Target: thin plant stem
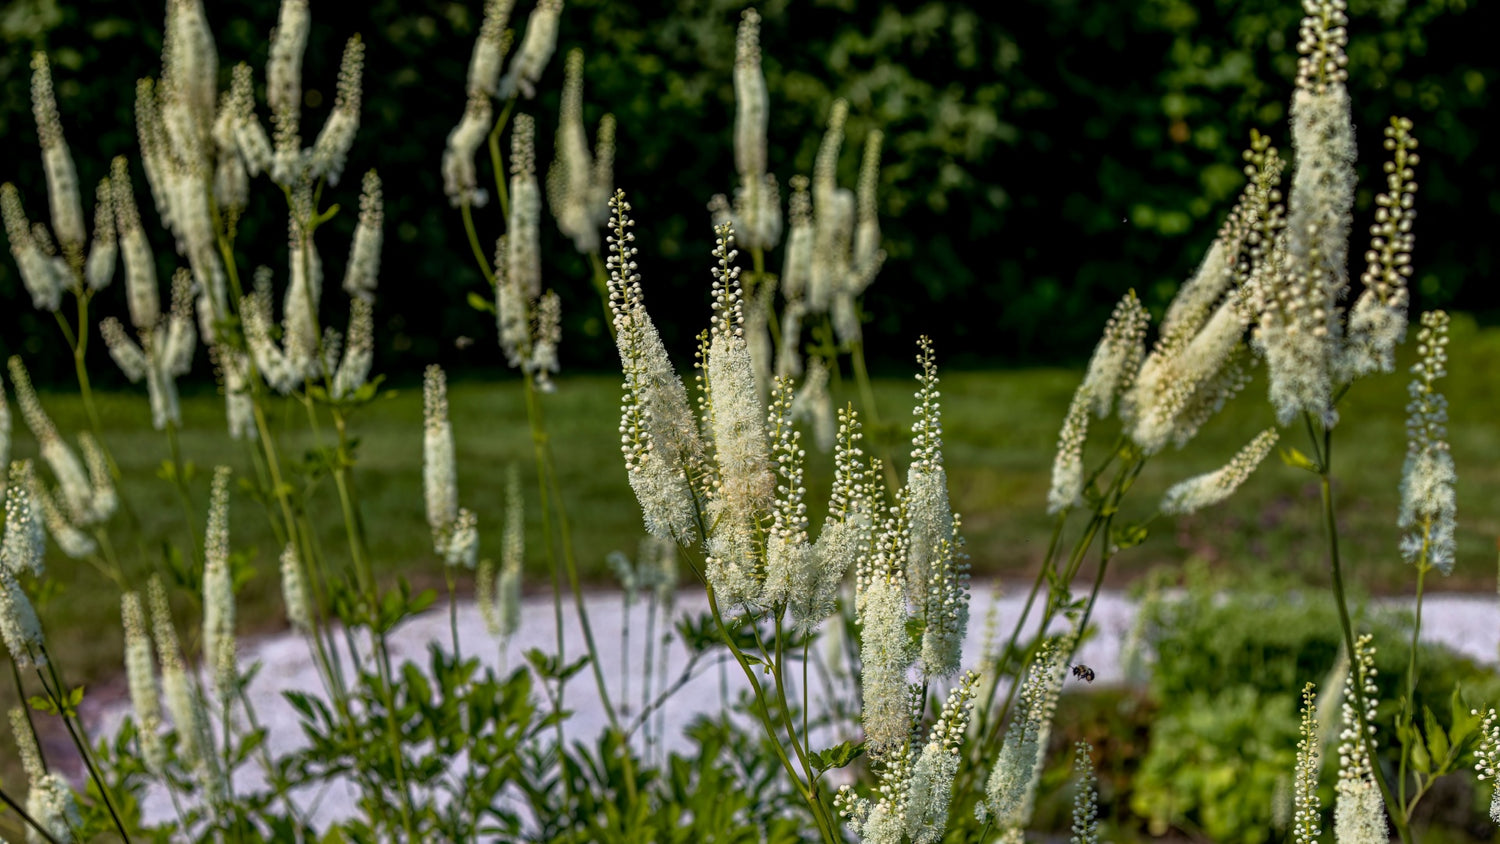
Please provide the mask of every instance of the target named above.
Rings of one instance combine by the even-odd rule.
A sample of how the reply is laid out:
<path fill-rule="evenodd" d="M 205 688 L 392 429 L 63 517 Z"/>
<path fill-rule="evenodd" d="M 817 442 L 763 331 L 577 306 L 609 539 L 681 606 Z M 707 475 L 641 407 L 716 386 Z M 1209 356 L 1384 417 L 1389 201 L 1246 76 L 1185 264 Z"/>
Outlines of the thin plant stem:
<path fill-rule="evenodd" d="M 1407 690 L 1404 711 L 1404 718 L 1408 725 L 1415 716 L 1415 691 L 1418 668 L 1418 655 L 1426 574 L 1431 567 L 1428 558 L 1431 527 L 1431 518 L 1423 518 L 1423 542 L 1417 565 L 1418 578 L 1415 605 L 1415 617 L 1411 638 L 1407 676 Z M 1406 770 L 1410 755 L 1409 747 L 1404 742 L 1402 748 L 1400 772 L 1397 785 L 1398 798 L 1408 819 L 1420 793 L 1409 805 L 1406 800 L 1406 789 L 1407 783 Z"/>
<path fill-rule="evenodd" d="M 190 538 L 190 548 L 194 563 L 201 565 L 203 561 L 202 550 L 196 527 L 197 518 L 193 508 L 185 474 L 185 469 L 177 426 L 174 422 L 168 419 L 166 430 L 173 473 L 173 485 L 185 517 L 185 521 Z"/>
<path fill-rule="evenodd" d="M 4 790 L 0 788 L 0 803 L 16 813 L 20 819 L 40 835 L 50 844 L 61 844 L 50 832 L 28 814 L 22 805 L 9 796 Z"/>
<path fill-rule="evenodd" d="M 615 330 L 612 311 L 610 305 L 610 295 L 608 289 L 608 273 L 597 249 L 588 253 L 592 272 L 592 283 L 599 298 L 603 312 L 603 322 L 613 344 L 615 340 Z"/>
<path fill-rule="evenodd" d="M 1324 525 L 1328 545 L 1333 588 L 1346 648 L 1351 660 L 1356 660 L 1355 640 L 1343 578 L 1331 478 L 1332 430 L 1324 427 L 1320 449 L 1317 436 L 1313 440 L 1313 446 L 1317 454 Z M 1403 808 L 1393 794 L 1378 763 L 1374 738 L 1366 717 L 1367 705 L 1363 688 L 1355 680 L 1354 685 L 1356 714 L 1360 735 L 1371 761 L 1372 777 L 1378 786 L 1386 805 L 1398 810 L 1389 813 L 1403 844 L 1412 844 L 1411 830 Z M 1306 416 L 1310 434 L 1313 429 L 1311 415 Z"/>
<path fill-rule="evenodd" d="M 1009 640 L 994 668 L 997 681 L 990 685 L 984 704 L 980 709 L 976 733 L 982 736 L 986 734 L 989 716 L 999 684 L 998 678 L 1007 666 L 1010 655 L 1014 650 L 1022 630 L 1031 611 L 1059 544 L 1067 514 L 1064 510 L 1058 514 L 1046 554 L 1031 587 L 1021 613 L 1013 629 Z"/>
<path fill-rule="evenodd" d="M 508 187 L 499 140 L 500 136 L 508 122 L 517 100 L 513 95 L 506 103 L 490 132 L 487 141 L 502 217 L 509 218 L 509 198 Z"/>
<path fill-rule="evenodd" d="M 457 605 L 455 583 L 451 566 L 444 565 L 444 572 L 449 601 L 449 624 L 454 658 L 455 662 L 461 661 L 461 656 L 458 631 L 457 616 Z"/>
<path fill-rule="evenodd" d="M 52 679 L 52 685 L 38 668 L 37 674 L 49 699 L 57 710 L 69 735 L 86 766 L 91 778 L 97 787 L 114 824 L 126 844 L 130 843 L 130 836 L 118 814 L 110 789 L 97 765 L 89 746 L 73 723 L 74 718 L 63 697 L 65 687 L 58 674 L 55 664 L 43 643 L 41 651 L 46 660 L 46 668 Z"/>
<path fill-rule="evenodd" d="M 808 804 L 823 840 L 829 844 L 840 844 L 836 830 L 825 816 L 825 809 L 813 790 L 814 786 L 804 782 L 795 766 L 787 755 L 778 738 L 778 731 L 771 720 L 766 693 L 748 659 L 735 642 L 718 604 L 716 593 L 711 584 L 705 583 L 711 613 L 724 641 L 750 683 L 757 701 L 754 714 L 760 719 L 775 754 L 797 790 Z"/>

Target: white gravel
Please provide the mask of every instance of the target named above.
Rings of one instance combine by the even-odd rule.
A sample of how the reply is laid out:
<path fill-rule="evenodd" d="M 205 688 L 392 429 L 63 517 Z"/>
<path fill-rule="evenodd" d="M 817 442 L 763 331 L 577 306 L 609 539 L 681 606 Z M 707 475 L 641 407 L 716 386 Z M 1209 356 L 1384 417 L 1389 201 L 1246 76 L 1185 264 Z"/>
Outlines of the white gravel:
<path fill-rule="evenodd" d="M 285 634 L 242 643 L 242 664 L 260 663 L 260 669 L 248 691 L 261 724 L 269 729 L 268 746 L 273 755 L 285 754 L 305 743 L 296 712 L 281 696 L 288 691 L 320 692 L 322 687 L 307 644 L 300 636 Z M 626 620 L 619 593 L 598 593 L 587 596 L 588 610 L 610 694 L 619 701 L 624 683 L 629 682 L 629 719 L 633 720 L 641 705 L 646 604 L 637 601 L 628 619 L 629 649 L 627 653 L 621 622 Z M 1480 661 L 1494 664 L 1500 644 L 1500 604 L 1494 596 L 1430 593 L 1425 603 L 1423 639 L 1444 645 Z M 698 714 L 721 710 L 726 694 L 732 698 L 748 686 L 737 665 L 704 660 L 695 674 L 663 707 L 667 749 L 688 747 L 681 730 Z M 1121 593 L 1103 592 L 1092 616 L 1099 632 L 1081 648 L 1077 661 L 1095 669 L 1099 686 L 1122 683 L 1121 647 L 1134 621 L 1134 604 Z M 390 638 L 393 659 L 428 666 L 431 643 L 452 647 L 447 606 L 443 604 L 402 624 Z M 522 628 L 505 649 L 506 671 L 524 665 L 523 653 L 532 648 L 555 652 L 555 623 L 550 595 L 524 601 Z M 583 739 L 599 735 L 607 723 L 592 674 L 586 668 L 567 683 L 566 706 L 575 713 L 566 726 L 571 737 Z M 479 655 L 487 666 L 500 668 L 501 653 L 472 603 L 459 606 L 457 622 L 464 655 Z M 322 825 L 352 812 L 352 787 L 340 783 L 324 795 L 295 795 L 304 808 L 316 803 L 311 819 Z M 969 638 L 964 649 L 966 665 L 977 664 L 992 587 L 976 584 Z M 1008 632 L 1023 604 L 1029 584 L 1015 584 L 997 599 L 1001 629 Z M 128 701 L 115 701 L 92 713 L 94 735 L 114 733 L 129 708 Z M 570 661 L 585 653 L 583 636 L 571 601 L 564 603 L 565 653 Z M 171 818 L 172 808 L 164 793 L 152 792 L 143 807 L 147 821 Z M 707 612 L 702 591 L 681 593 L 675 614 Z M 687 661 L 684 649 L 675 640 L 667 649 L 667 675 L 675 679 Z M 250 764 L 239 773 L 237 788 L 253 788 L 263 783 L 258 766 Z M 809 682 L 815 709 L 823 688 L 815 671 Z M 818 736 L 813 745 L 854 737 L 847 726 L 843 735 Z M 799 696 L 800 676 L 788 678 Z M 1410 601 L 1385 602 L 1397 610 Z M 663 620 L 658 614 L 656 629 L 660 635 Z M 1032 631 L 1039 612 L 1032 611 Z"/>

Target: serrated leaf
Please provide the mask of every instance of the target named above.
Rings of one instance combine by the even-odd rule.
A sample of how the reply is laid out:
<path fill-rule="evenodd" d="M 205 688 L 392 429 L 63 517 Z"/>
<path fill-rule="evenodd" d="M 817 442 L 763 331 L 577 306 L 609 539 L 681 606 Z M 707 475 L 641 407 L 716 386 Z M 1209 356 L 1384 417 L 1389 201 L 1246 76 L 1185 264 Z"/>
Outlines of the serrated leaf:
<path fill-rule="evenodd" d="M 838 745 L 813 754 L 811 760 L 816 770 L 822 772 L 831 769 L 843 768 L 863 754 L 866 748 L 865 742 L 861 741 L 848 740 Z"/>

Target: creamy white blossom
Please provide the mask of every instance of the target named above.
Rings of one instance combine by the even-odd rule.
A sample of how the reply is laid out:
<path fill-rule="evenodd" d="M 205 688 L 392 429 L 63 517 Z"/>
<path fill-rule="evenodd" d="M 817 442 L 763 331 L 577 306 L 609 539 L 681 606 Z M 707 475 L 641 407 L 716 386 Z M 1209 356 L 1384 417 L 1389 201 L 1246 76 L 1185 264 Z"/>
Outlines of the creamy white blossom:
<path fill-rule="evenodd" d="M 84 275 L 89 289 L 95 291 L 103 290 L 114 278 L 118 248 L 110 179 L 107 177 L 101 180 L 96 191 L 95 220 L 93 236 L 86 259 Z"/>
<path fill-rule="evenodd" d="M 859 602 L 859 618 L 862 631 L 861 663 L 862 719 L 866 741 L 872 752 L 880 753 L 901 747 L 910 740 L 912 718 L 906 671 L 915 657 L 907 633 L 906 579 L 899 569 L 873 573 L 862 587 Z M 882 551 L 890 557 L 900 550 L 901 541 L 899 520 L 887 529 L 887 537 L 881 540 Z"/>
<path fill-rule="evenodd" d="M 942 455 L 942 433 L 939 382 L 931 339 L 923 335 L 919 340 L 918 404 L 914 408 L 912 448 L 906 488 L 909 540 L 905 569 L 909 600 L 918 608 L 925 622 L 921 650 L 925 674 L 932 677 L 950 675 L 958 670 L 968 618 L 968 572 L 959 547 L 958 516 L 952 511 Z"/>
<path fill-rule="evenodd" d="M 1159 506 L 1163 513 L 1171 515 L 1191 513 L 1224 501 L 1243 483 L 1271 450 L 1279 437 L 1277 429 L 1271 427 L 1261 432 L 1226 465 L 1217 470 L 1182 481 L 1169 488 Z"/>
<path fill-rule="evenodd" d="M 1090 409 L 1094 404 L 1091 395 L 1082 384 L 1075 392 L 1059 435 L 1059 443 L 1055 454 L 1047 505 L 1047 514 L 1054 514 L 1079 504 L 1084 490 L 1083 448 L 1086 442 Z"/>
<path fill-rule="evenodd" d="M 32 64 L 33 73 L 31 90 L 33 110 L 43 157 L 43 168 L 47 184 L 53 235 L 70 264 L 80 268 L 86 235 L 78 175 L 64 135 L 55 99 L 49 63 L 45 53 L 38 52 L 33 55 Z"/>
<path fill-rule="evenodd" d="M 645 308 L 637 263 L 629 204 L 621 190 L 610 200 L 613 214 L 607 239 L 610 303 L 624 377 L 620 427 L 621 443 L 629 482 L 641 506 L 646 529 L 650 534 L 690 544 L 696 539 L 698 507 L 688 474 L 702 459 L 703 449 L 681 377 L 675 372 L 655 326 Z"/>
<path fill-rule="evenodd" d="M 0 189 L 0 204 L 12 254 L 16 262 L 24 286 L 31 297 L 33 306 L 39 310 L 54 311 L 59 307 L 67 277 L 60 276 L 52 260 L 33 233 L 33 228 L 26 216 L 18 191 L 13 184 L 6 182 Z"/>
<path fill-rule="evenodd" d="M 486 0 L 480 31 L 474 45 L 468 69 L 466 90 L 471 96 L 481 94 L 487 97 L 496 94 L 504 55 L 510 44 L 508 25 L 514 4 L 513 0 Z"/>
<path fill-rule="evenodd" d="M 1335 841 L 1339 844 L 1386 844 L 1389 840 L 1384 800 L 1376 781 L 1370 751 L 1375 745 L 1373 735 L 1378 689 L 1375 681 L 1374 650 L 1371 636 L 1365 633 L 1356 641 L 1352 663 L 1355 670 L 1346 686 L 1342 712 L 1343 722 L 1339 748 L 1339 778 L 1335 788 L 1336 796 L 1334 822 Z M 1364 736 L 1368 724 L 1371 735 Z"/>
<path fill-rule="evenodd" d="M 535 123 L 530 115 L 521 114 L 516 117 L 512 131 L 509 181 L 510 203 L 507 221 L 507 279 L 523 291 L 529 300 L 537 300 L 542 290 L 540 232 L 541 196 L 535 174 Z"/>
<path fill-rule="evenodd" d="M 1006 732 L 1005 738 L 986 785 L 986 796 L 976 808 L 976 815 L 982 821 L 993 819 L 994 827 L 1003 832 L 1023 829 L 1029 823 L 1059 693 L 1067 668 L 1066 661 L 1075 637 L 1071 634 L 1061 639 L 1049 639 L 1038 650 L 1029 666 L 1019 694 L 1017 712 Z"/>
<path fill-rule="evenodd" d="M 1267 363 L 1271 399 L 1281 424 L 1287 424 L 1300 413 L 1310 413 L 1326 427 L 1335 425 L 1339 416 L 1333 406 L 1334 369 L 1343 334 L 1338 301 L 1347 288 L 1346 264 L 1355 180 L 1353 165 L 1355 154 L 1349 96 L 1345 86 L 1347 34 L 1343 0 L 1309 0 L 1299 39 L 1298 83 L 1291 102 L 1292 137 L 1297 159 L 1287 202 L 1284 264 L 1261 312 L 1257 336 Z"/>
<path fill-rule="evenodd" d="M 294 543 L 288 543 L 279 558 L 281 585 L 286 616 L 293 628 L 305 633 L 313 632 L 313 624 L 307 578 Z"/>
<path fill-rule="evenodd" d="M 799 629 L 809 630 L 834 613 L 838 591 L 848 573 L 870 565 L 874 548 L 877 506 L 883 504 L 884 488 L 878 472 L 873 470 L 860 444 L 864 437 L 856 410 L 848 407 L 839 409 L 839 426 L 834 454 L 835 476 L 829 500 L 828 513 L 814 548 L 812 565 L 805 572 L 805 581 L 794 590 L 790 606 Z"/>
<path fill-rule="evenodd" d="M 373 296 L 377 285 L 382 244 L 383 205 L 380 179 L 375 170 L 369 170 L 364 177 L 360 201 L 360 216 L 352 239 L 350 252 L 343 283 L 343 289 L 352 296 L 368 299 Z"/>
<path fill-rule="evenodd" d="M 511 463 L 506 472 L 506 514 L 502 542 L 502 554 L 499 575 L 496 587 L 496 625 L 499 635 L 509 638 L 519 629 L 521 605 L 521 583 L 525 553 L 525 519 L 519 467 Z"/>
<path fill-rule="evenodd" d="M 352 397 L 366 383 L 373 360 L 374 340 L 373 304 L 365 298 L 355 297 L 350 300 L 350 316 L 343 357 L 335 373 L 333 384 L 333 396 L 340 399 Z"/>
<path fill-rule="evenodd" d="M 809 363 L 802 383 L 792 403 L 793 419 L 811 422 L 815 444 L 820 451 L 827 452 L 833 448 L 837 432 L 837 424 L 831 396 L 828 389 L 830 374 L 827 365 L 821 357 L 815 357 Z"/>
<path fill-rule="evenodd" d="M 424 384 L 424 445 L 423 476 L 427 520 L 433 535 L 435 553 L 445 555 L 448 537 L 459 513 L 455 455 L 453 433 L 449 419 L 445 374 L 438 365 L 427 367 Z"/>
<path fill-rule="evenodd" d="M 1451 573 L 1455 560 L 1456 472 L 1447 441 L 1447 400 L 1436 388 L 1436 381 L 1446 375 L 1449 317 L 1444 311 L 1430 311 L 1423 314 L 1417 350 L 1422 359 L 1413 367 L 1414 378 L 1409 388 L 1411 399 L 1408 405 L 1408 451 L 1403 470 L 1398 526 L 1406 532 L 1401 541 L 1401 555 L 1409 562 L 1436 567 L 1445 575 Z"/>
<path fill-rule="evenodd" d="M 159 732 L 162 725 L 160 697 L 158 693 L 155 663 L 144 610 L 138 592 L 127 592 L 122 598 L 122 618 L 125 642 L 125 665 L 129 692 L 143 761 L 149 771 L 158 776 L 164 772 L 166 760 L 166 749 Z"/>
<path fill-rule="evenodd" d="M 312 148 L 309 164 L 309 178 L 325 178 L 330 185 L 337 185 L 342 174 L 348 154 L 358 129 L 361 100 L 361 79 L 363 70 L 364 46 L 361 37 L 356 33 L 347 43 L 342 60 L 334 105 Z"/>
<path fill-rule="evenodd" d="M 583 120 L 583 83 L 584 55 L 581 49 L 570 50 L 566 66 L 566 77 L 560 103 L 560 116 L 555 142 L 555 157 L 548 171 L 546 182 L 547 197 L 560 231 L 571 239 L 579 253 L 595 252 L 600 248 L 599 229 L 608 219 L 612 172 L 612 149 L 602 168 L 596 166 L 595 158 L 589 147 Z M 602 153 L 606 138 L 605 123 L 601 123 L 598 139 Z M 609 118 L 609 144 L 612 148 L 613 118 Z"/>
<path fill-rule="evenodd" d="M 277 23 L 272 32 L 266 70 L 266 97 L 272 113 L 275 143 L 271 173 L 273 180 L 282 185 L 291 185 L 301 174 L 301 156 L 299 126 L 302 100 L 302 64 L 310 28 L 309 0 L 281 0 Z"/>
<path fill-rule="evenodd" d="M 1294 815 L 1292 819 L 1296 844 L 1315 844 L 1321 837 L 1321 803 L 1318 794 L 1318 787 L 1321 764 L 1321 744 L 1313 682 L 1305 685 L 1302 696 L 1303 703 L 1293 787 Z"/>
<path fill-rule="evenodd" d="M 1492 822 L 1500 824 L 1500 720 L 1494 708 L 1490 708 L 1484 713 L 1479 726 L 1480 743 L 1474 754 L 1474 765 L 1477 779 L 1481 782 L 1488 780 L 1492 783 L 1492 797 L 1489 810 L 1489 815 Z M 1471 710 L 1471 715 L 1477 717 L 1481 714 L 1478 710 Z"/>
<path fill-rule="evenodd" d="M 45 572 L 45 531 L 32 496 L 34 480 L 31 460 L 20 460 L 9 465 L 5 496 L 4 540 L 0 548 L 0 566 L 16 574 L 27 571 L 40 578 Z"/>
<path fill-rule="evenodd" d="M 1150 316 L 1136 296 L 1134 290 L 1130 290 L 1115 307 L 1089 363 L 1080 391 L 1089 397 L 1094 414 L 1102 419 L 1111 412 L 1116 397 L 1129 390 L 1132 386 L 1145 354 L 1144 339 Z"/>
<path fill-rule="evenodd" d="M 221 706 L 228 706 L 233 699 L 238 681 L 235 630 L 235 603 L 233 577 L 229 557 L 229 482 L 231 471 L 227 466 L 217 466 L 213 477 L 207 527 L 204 537 L 203 610 L 203 658 L 212 665 L 215 686 Z"/>
<path fill-rule="evenodd" d="M 468 99 L 465 111 L 459 123 L 449 134 L 442 159 L 442 171 L 445 192 L 454 208 L 467 204 L 476 207 L 483 206 L 487 200 L 487 193 L 478 187 L 475 154 L 490 130 L 493 119 L 491 99 L 483 93 L 473 93 Z"/>
<path fill-rule="evenodd" d="M 1394 370 L 1394 348 L 1405 338 L 1409 297 L 1406 282 L 1412 273 L 1414 197 L 1417 188 L 1413 167 L 1418 164 L 1417 141 L 1410 133 L 1412 121 L 1394 117 L 1385 131 L 1385 149 L 1392 151 L 1392 158 L 1384 163 L 1387 190 L 1376 195 L 1375 221 L 1370 227 L 1370 245 L 1364 256 L 1367 265 L 1361 279 L 1364 289 L 1350 310 L 1346 343 L 1340 360 L 1339 380 L 1344 383 L 1375 371 L 1390 372 Z"/>
<path fill-rule="evenodd" d="M 564 5 L 563 0 L 538 0 L 537 4 L 528 17 L 526 28 L 520 46 L 512 58 L 509 69 L 498 85 L 497 95 L 502 99 L 510 99 L 519 93 L 529 99 L 534 98 L 536 91 L 535 87 L 556 47 L 560 15 Z"/>

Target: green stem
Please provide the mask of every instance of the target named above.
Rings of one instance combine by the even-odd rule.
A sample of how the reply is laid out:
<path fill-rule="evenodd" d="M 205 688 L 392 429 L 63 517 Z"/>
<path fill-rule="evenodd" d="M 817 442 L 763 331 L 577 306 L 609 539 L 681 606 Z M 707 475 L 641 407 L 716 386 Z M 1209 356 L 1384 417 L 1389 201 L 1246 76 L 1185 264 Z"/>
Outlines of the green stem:
<path fill-rule="evenodd" d="M 487 142 L 502 216 L 509 219 L 509 200 L 507 180 L 499 143 L 500 136 L 507 123 L 517 100 L 513 96 L 506 104 L 488 136 Z"/>
<path fill-rule="evenodd" d="M 1431 567 L 1428 561 L 1431 521 L 1428 517 L 1423 524 L 1423 545 L 1417 564 L 1418 575 L 1414 625 L 1412 630 L 1407 677 L 1407 691 L 1403 718 L 1409 726 L 1415 718 L 1415 691 L 1418 668 L 1418 655 L 1426 574 Z M 1406 771 L 1410 753 L 1409 745 L 1403 741 L 1399 777 L 1397 787 L 1399 800 L 1409 822 L 1411 813 L 1421 795 L 1420 791 L 1408 805 L 1406 798 Z"/>
<path fill-rule="evenodd" d="M 994 668 L 996 682 L 990 685 L 984 704 L 979 711 L 979 720 L 977 726 L 977 735 L 986 735 L 988 720 L 999 684 L 999 678 L 1008 665 L 1009 658 L 1015 647 L 1044 581 L 1059 544 L 1067 514 L 1065 510 L 1058 514 L 1046 554 L 1032 585 L 1019 618 L 1014 626 L 1008 642 Z"/>
<path fill-rule="evenodd" d="M 497 285 L 496 278 L 482 246 L 474 223 L 469 202 L 465 199 L 460 206 L 461 214 L 470 246 L 482 274 L 492 289 Z"/>
<path fill-rule="evenodd" d="M 1354 635 L 1343 578 L 1339 549 L 1338 534 L 1331 484 L 1331 464 L 1332 430 L 1324 428 L 1319 455 L 1319 473 L 1324 525 L 1328 544 L 1333 587 L 1346 649 L 1352 663 L 1356 663 L 1356 676 L 1351 678 L 1355 694 L 1355 708 L 1361 740 L 1365 743 L 1373 777 L 1381 792 L 1388 809 L 1403 810 L 1392 793 L 1379 764 L 1374 737 L 1366 718 L 1367 704 L 1364 690 L 1357 679 L 1357 661 Z M 1403 844 L 1413 844 L 1409 824 L 1402 811 L 1388 811 Z M 1312 445 L 1318 451 L 1318 443 L 1315 437 Z M 1310 416 L 1307 424 L 1312 428 Z"/>
<path fill-rule="evenodd" d="M 63 699 L 65 688 L 57 672 L 55 663 L 45 646 L 41 644 L 41 651 L 46 660 L 46 668 L 52 679 L 51 686 L 39 668 L 37 673 L 45 692 L 58 712 L 69 735 L 85 764 L 92 779 L 97 787 L 112 821 L 126 844 L 130 843 L 130 837 L 115 807 L 110 789 L 96 763 L 87 742 L 83 739 L 73 722 L 74 717 Z"/>
<path fill-rule="evenodd" d="M 756 715 L 760 720 L 775 754 L 795 787 L 807 803 L 824 841 L 828 844 L 840 844 L 841 840 L 825 815 L 825 810 L 813 789 L 817 785 L 804 782 L 782 746 L 778 736 L 778 731 L 771 719 L 766 693 L 744 653 L 735 642 L 732 633 L 724 620 L 712 585 L 704 582 L 711 612 L 723 640 L 733 655 L 750 684 L 757 700 Z"/>
<path fill-rule="evenodd" d="M 192 506 L 190 493 L 185 475 L 185 468 L 176 424 L 168 419 L 166 430 L 173 472 L 173 485 L 185 517 L 185 523 L 190 536 L 191 555 L 195 564 L 201 565 L 203 560 L 199 537 L 196 529 L 197 517 Z"/>
<path fill-rule="evenodd" d="M 4 790 L 0 788 L 0 803 L 17 813 L 23 822 L 29 826 L 45 839 L 50 844 L 61 844 L 52 834 L 28 814 L 22 805 L 9 796 Z"/>
<path fill-rule="evenodd" d="M 613 315 L 610 305 L 610 296 L 608 288 L 608 273 L 598 251 L 589 252 L 589 257 L 592 270 L 592 282 L 601 304 L 603 313 L 604 324 L 612 342 L 615 342 L 615 329 L 613 321 Z"/>

